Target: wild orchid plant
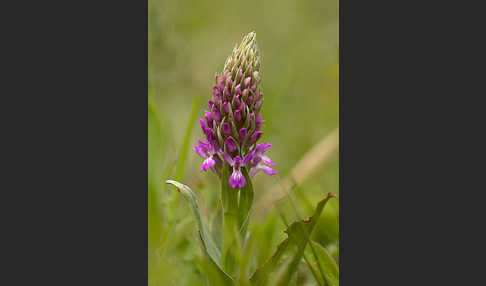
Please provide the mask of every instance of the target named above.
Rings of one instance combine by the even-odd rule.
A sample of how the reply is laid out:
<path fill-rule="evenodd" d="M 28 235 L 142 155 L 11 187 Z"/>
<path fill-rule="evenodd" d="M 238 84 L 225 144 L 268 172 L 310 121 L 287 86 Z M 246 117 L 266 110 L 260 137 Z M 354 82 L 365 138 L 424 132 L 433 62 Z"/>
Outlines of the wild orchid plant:
<path fill-rule="evenodd" d="M 261 62 L 255 34 L 253 31 L 245 36 L 240 44 L 235 46 L 232 53 L 227 59 L 222 73 L 216 75 L 211 98 L 208 102 L 208 109 L 204 113 L 204 119 L 198 119 L 205 139 L 200 141 L 192 148 L 203 160 L 201 171 L 211 171 L 221 180 L 221 198 L 223 214 L 222 234 L 222 245 L 218 247 L 203 221 L 195 195 L 189 187 L 170 179 L 166 182 L 175 186 L 189 203 L 196 221 L 204 253 L 209 259 L 211 267 L 205 270 L 211 285 L 265 285 L 269 275 L 274 272 L 281 258 L 292 257 L 288 264 L 288 274 L 279 279 L 279 285 L 286 285 L 296 271 L 296 267 L 302 258 L 316 219 L 295 222 L 287 228 L 288 239 L 282 242 L 274 255 L 250 277 L 245 277 L 248 266 L 238 264 L 242 259 L 245 246 L 249 236 L 247 230 L 254 193 L 251 180 L 260 170 L 269 176 L 277 173 L 271 166 L 276 164 L 265 154 L 273 144 L 266 142 L 258 143 L 263 133 L 262 128 L 263 121 L 261 112 L 264 96 L 259 87 L 261 79 L 260 68 Z M 331 194 L 319 203 L 312 218 L 318 218 L 326 202 L 332 196 Z M 336 285 L 334 276 L 325 275 L 326 271 L 319 269 L 326 285 Z M 319 260 L 313 248 L 317 264 Z"/>

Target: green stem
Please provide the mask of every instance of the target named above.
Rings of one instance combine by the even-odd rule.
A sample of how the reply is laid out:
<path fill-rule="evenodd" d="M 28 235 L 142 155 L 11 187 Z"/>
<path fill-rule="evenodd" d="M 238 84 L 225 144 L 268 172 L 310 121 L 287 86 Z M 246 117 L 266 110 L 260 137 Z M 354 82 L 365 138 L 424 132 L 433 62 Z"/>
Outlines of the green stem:
<path fill-rule="evenodd" d="M 228 183 L 229 174 L 230 170 L 228 165 L 224 164 L 223 168 L 222 185 L 223 222 L 222 230 L 222 262 L 224 270 L 228 273 L 233 274 L 235 273 L 236 258 L 238 254 L 238 250 L 235 246 L 237 242 L 237 236 L 238 232 L 237 221 L 238 197 L 238 190 L 231 188 Z"/>

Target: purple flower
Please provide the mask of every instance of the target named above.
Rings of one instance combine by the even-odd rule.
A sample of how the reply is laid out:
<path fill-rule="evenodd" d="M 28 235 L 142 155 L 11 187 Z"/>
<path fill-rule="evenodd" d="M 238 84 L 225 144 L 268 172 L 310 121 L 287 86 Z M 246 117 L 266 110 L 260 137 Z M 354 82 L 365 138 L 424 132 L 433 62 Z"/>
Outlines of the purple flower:
<path fill-rule="evenodd" d="M 199 139 L 199 145 L 195 145 L 193 148 L 196 153 L 202 158 L 205 159 L 202 165 L 201 170 L 201 171 L 205 171 L 209 168 L 213 170 L 215 165 L 218 160 L 214 157 L 217 153 L 215 147 L 212 143 L 210 143 L 207 141 L 203 142 Z"/>
<path fill-rule="evenodd" d="M 268 175 L 273 175 L 277 173 L 274 169 L 271 168 L 267 166 L 271 166 L 276 164 L 268 157 L 263 154 L 273 145 L 270 143 L 266 142 L 261 144 L 256 144 L 256 145 L 252 152 L 253 156 L 251 162 L 251 168 L 250 176 L 253 177 L 257 172 L 261 170 L 263 171 Z"/>
<path fill-rule="evenodd" d="M 271 143 L 265 142 L 266 143 L 256 144 L 254 151 L 254 157 L 262 158 L 261 159 L 264 164 L 271 166 L 276 164 L 268 157 L 263 154 L 273 145 Z"/>
<path fill-rule="evenodd" d="M 247 165 L 251 160 L 253 156 L 253 152 L 251 152 L 244 157 L 242 160 L 240 156 L 237 156 L 233 159 L 227 154 L 224 151 L 220 150 L 220 152 L 224 159 L 233 169 L 233 171 L 229 178 L 228 182 L 232 188 L 241 188 L 245 186 L 246 185 L 246 181 L 241 171 L 241 167 L 243 167 Z"/>

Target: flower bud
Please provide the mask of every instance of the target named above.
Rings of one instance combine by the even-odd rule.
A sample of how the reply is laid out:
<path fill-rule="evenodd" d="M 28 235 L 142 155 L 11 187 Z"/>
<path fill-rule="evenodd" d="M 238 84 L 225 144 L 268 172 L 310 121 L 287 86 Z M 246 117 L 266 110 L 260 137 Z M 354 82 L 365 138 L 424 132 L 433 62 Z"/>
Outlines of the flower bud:
<path fill-rule="evenodd" d="M 205 115 L 204 116 L 206 121 L 206 125 L 207 124 L 209 128 L 213 128 L 213 120 L 211 114 L 211 112 L 207 111 L 205 111 Z"/>
<path fill-rule="evenodd" d="M 231 127 L 230 123 L 226 122 L 224 122 L 222 126 L 222 131 L 225 136 L 229 136 L 231 133 Z"/>
<path fill-rule="evenodd" d="M 260 138 L 263 133 L 262 131 L 255 131 L 251 137 L 250 140 L 250 144 L 253 144 L 257 142 Z"/>
<path fill-rule="evenodd" d="M 241 111 L 242 110 L 238 109 L 236 110 L 235 110 L 234 114 L 234 118 L 236 122 L 240 122 L 242 117 Z"/>
<path fill-rule="evenodd" d="M 216 107 L 218 106 L 213 106 L 212 113 L 212 117 L 215 121 L 219 123 L 221 120 L 221 114 L 218 108 Z"/>
<path fill-rule="evenodd" d="M 250 86 L 251 78 L 252 77 L 247 77 L 244 82 L 244 87 L 247 88 Z"/>
<path fill-rule="evenodd" d="M 242 143 L 246 137 L 247 133 L 247 129 L 243 127 L 243 129 L 242 127 L 239 131 L 239 139 Z"/>
<path fill-rule="evenodd" d="M 235 95 L 241 95 L 241 84 L 238 84 L 235 88 Z"/>
<path fill-rule="evenodd" d="M 235 141 L 234 141 L 232 137 L 228 137 L 225 142 L 225 145 L 228 152 L 232 153 L 236 151 L 237 150 L 237 146 Z"/>
<path fill-rule="evenodd" d="M 229 104 L 228 102 L 224 102 L 222 107 L 223 111 L 223 112 L 226 116 L 229 112 Z"/>

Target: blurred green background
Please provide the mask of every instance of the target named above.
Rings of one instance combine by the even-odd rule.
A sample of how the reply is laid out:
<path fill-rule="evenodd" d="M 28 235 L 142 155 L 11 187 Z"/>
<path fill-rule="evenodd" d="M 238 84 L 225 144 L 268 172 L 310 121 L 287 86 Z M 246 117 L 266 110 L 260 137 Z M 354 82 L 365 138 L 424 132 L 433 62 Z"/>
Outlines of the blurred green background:
<path fill-rule="evenodd" d="M 283 179 L 305 153 L 339 125 L 338 86 L 339 75 L 338 0 L 312 1 L 308 0 L 236 1 L 179 1 L 149 0 L 148 68 L 149 94 L 148 137 L 149 217 L 149 285 L 204 285 L 200 267 L 201 253 L 194 223 L 187 207 L 173 190 L 162 183 L 167 179 L 176 179 L 180 153 L 187 152 L 187 161 L 179 179 L 197 193 L 209 225 L 216 228 L 219 220 L 219 187 L 217 178 L 211 173 L 200 173 L 201 159 L 190 149 L 202 135 L 198 122 L 190 119 L 194 97 L 198 96 L 195 114 L 201 118 L 209 100 L 216 72 L 221 72 L 226 58 L 245 34 L 255 30 L 262 58 L 261 72 L 262 78 L 261 86 L 265 99 L 262 111 L 264 120 L 262 142 L 268 141 L 274 145 L 267 154 L 277 163 L 276 169 Z M 329 192 L 339 194 L 338 152 L 335 152 L 326 163 L 280 204 L 280 210 L 289 222 L 310 215 L 317 202 Z M 283 222 L 276 207 L 269 205 L 270 213 L 263 217 L 252 217 L 249 230 L 257 236 L 261 235 L 260 250 L 255 253 L 255 264 L 260 265 L 275 251 L 277 244 L 285 238 Z M 313 235 L 313 239 L 324 246 L 338 259 L 338 200 L 332 200 L 325 210 Z M 258 174 L 254 180 L 256 202 L 278 182 L 278 177 Z M 307 270 L 303 267 L 299 271 L 299 285 L 316 285 Z M 188 126 L 192 128 L 189 150 L 184 150 L 184 139 Z M 297 208 L 298 216 L 291 205 L 292 201 Z"/>

